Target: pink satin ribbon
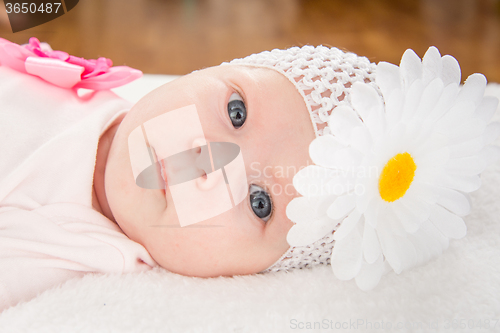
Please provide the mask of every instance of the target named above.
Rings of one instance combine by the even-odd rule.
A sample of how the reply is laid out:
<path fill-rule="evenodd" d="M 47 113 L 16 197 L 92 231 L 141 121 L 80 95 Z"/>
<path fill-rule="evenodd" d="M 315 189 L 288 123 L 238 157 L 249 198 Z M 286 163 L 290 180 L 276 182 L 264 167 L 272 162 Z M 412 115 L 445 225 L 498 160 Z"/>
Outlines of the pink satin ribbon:
<path fill-rule="evenodd" d="M 37 76 L 50 83 L 63 88 L 82 88 L 94 90 L 104 90 L 111 89 L 126 84 L 139 78 L 142 76 L 142 72 L 127 66 L 119 66 L 111 67 L 112 63 L 110 59 L 105 58 L 93 59 L 89 60 L 72 56 L 64 52 L 60 51 L 44 50 L 37 38 L 31 38 L 29 44 L 21 46 L 4 39 L 0 37 L 0 65 L 7 66 L 17 71 Z"/>

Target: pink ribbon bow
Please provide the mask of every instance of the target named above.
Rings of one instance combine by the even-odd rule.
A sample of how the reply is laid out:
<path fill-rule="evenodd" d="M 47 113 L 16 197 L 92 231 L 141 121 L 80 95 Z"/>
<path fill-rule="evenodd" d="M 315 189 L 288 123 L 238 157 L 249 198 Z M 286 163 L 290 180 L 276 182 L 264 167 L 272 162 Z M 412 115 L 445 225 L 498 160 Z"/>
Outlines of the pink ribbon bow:
<path fill-rule="evenodd" d="M 37 38 L 31 37 L 28 44 L 20 45 L 11 42 L 0 37 L 0 65 L 7 66 L 20 72 L 26 73 L 40 77 L 46 81 L 63 88 L 82 88 L 94 90 L 105 90 L 117 87 L 126 84 L 139 78 L 142 76 L 142 72 L 127 66 L 118 66 L 112 67 L 112 60 L 103 57 L 96 59 L 89 59 L 79 58 L 62 51 L 54 51 L 46 44 L 41 44 Z"/>

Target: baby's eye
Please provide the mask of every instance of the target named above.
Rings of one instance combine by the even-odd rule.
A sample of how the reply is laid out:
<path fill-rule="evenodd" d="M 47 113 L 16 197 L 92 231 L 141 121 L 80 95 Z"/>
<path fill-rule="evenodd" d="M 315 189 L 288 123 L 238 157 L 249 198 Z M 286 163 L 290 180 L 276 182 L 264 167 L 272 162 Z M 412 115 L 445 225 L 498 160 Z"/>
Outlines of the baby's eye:
<path fill-rule="evenodd" d="M 271 215 L 272 211 L 272 204 L 271 199 L 268 193 L 263 189 L 259 186 L 255 185 L 250 185 L 249 193 L 250 193 L 249 199 L 251 207 L 256 216 L 266 222 L 268 221 Z"/>
<path fill-rule="evenodd" d="M 244 123 L 246 119 L 247 113 L 245 105 L 241 96 L 237 93 L 233 93 L 229 98 L 228 107 L 228 111 L 229 117 L 234 127 L 237 128 L 241 127 Z"/>

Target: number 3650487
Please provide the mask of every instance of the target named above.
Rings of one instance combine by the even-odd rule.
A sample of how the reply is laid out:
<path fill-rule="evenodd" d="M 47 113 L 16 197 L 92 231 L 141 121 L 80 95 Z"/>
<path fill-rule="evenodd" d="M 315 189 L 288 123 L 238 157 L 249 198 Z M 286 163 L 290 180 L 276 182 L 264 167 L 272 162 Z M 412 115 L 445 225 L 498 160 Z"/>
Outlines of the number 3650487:
<path fill-rule="evenodd" d="M 22 13 L 26 14 L 27 13 L 49 13 L 47 14 L 53 13 L 57 13 L 60 8 L 61 3 L 41 3 L 39 6 L 35 3 L 14 3 L 14 4 L 6 2 L 5 5 L 7 14 L 16 13 L 14 14 Z"/>

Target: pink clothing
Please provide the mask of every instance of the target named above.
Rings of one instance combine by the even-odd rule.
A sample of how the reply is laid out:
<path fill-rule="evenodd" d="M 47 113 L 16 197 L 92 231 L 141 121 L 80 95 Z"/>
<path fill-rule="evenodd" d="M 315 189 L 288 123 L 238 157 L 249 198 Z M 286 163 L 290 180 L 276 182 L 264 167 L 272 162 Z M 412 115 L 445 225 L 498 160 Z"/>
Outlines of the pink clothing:
<path fill-rule="evenodd" d="M 118 97 L 110 91 L 101 91 L 86 99 L 79 98 L 73 90 L 59 88 L 33 76 L 17 72 L 5 66 L 0 66 L 0 299 L 0 312 L 21 301 L 27 301 L 43 291 L 74 277 L 81 277 L 87 272 L 120 273 L 148 270 L 157 265 L 143 246 L 127 238 L 116 224 L 92 208 L 92 186 L 98 141 L 101 135 L 116 118 L 131 107 L 130 103 Z"/>

